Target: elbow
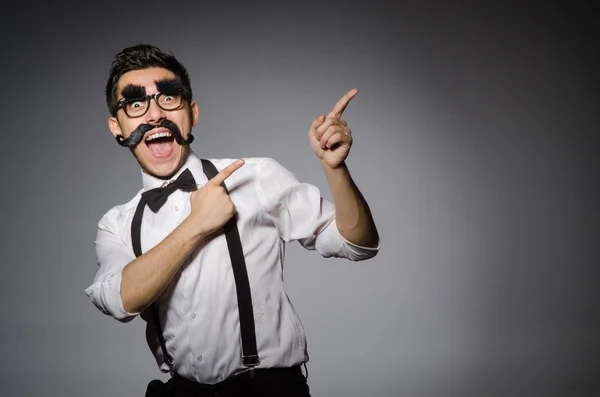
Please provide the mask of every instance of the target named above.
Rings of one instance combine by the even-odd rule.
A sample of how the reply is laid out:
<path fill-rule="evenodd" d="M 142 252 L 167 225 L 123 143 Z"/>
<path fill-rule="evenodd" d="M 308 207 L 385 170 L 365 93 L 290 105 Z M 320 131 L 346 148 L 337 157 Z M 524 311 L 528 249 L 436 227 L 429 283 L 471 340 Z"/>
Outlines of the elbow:
<path fill-rule="evenodd" d="M 138 312 L 137 308 L 130 303 L 129 302 L 123 295 L 121 292 L 121 299 L 123 310 L 124 312 L 129 313 L 133 313 Z"/>
<path fill-rule="evenodd" d="M 378 249 L 380 242 L 380 238 L 377 230 L 374 224 L 367 228 L 361 227 L 344 228 L 340 224 L 336 222 L 337 228 L 345 243 L 348 243 L 356 247 L 371 249 Z"/>
<path fill-rule="evenodd" d="M 132 299 L 125 298 L 123 293 L 122 292 L 120 296 L 121 298 L 121 302 L 123 310 L 123 312 L 128 314 L 130 315 L 134 315 L 143 311 L 145 308 L 135 304 L 136 303 L 132 301 Z"/>
<path fill-rule="evenodd" d="M 130 293 L 131 291 L 125 287 L 125 288 L 121 285 L 119 296 L 120 308 L 122 308 L 121 312 L 127 316 L 134 316 L 142 312 L 146 307 L 142 306 L 138 300 Z M 121 319 L 117 318 L 119 321 L 123 321 Z"/>

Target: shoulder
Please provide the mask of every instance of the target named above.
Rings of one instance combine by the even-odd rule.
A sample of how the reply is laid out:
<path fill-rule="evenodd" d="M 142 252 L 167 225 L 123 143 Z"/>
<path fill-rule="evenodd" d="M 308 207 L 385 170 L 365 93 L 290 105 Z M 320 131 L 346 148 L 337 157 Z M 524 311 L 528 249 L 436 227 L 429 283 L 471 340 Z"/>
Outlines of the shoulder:
<path fill-rule="evenodd" d="M 115 232 L 130 219 L 132 218 L 138 203 L 141 197 L 142 190 L 140 190 L 131 200 L 123 204 L 117 205 L 113 207 L 104 214 L 98 223 L 98 229 L 109 229 Z"/>

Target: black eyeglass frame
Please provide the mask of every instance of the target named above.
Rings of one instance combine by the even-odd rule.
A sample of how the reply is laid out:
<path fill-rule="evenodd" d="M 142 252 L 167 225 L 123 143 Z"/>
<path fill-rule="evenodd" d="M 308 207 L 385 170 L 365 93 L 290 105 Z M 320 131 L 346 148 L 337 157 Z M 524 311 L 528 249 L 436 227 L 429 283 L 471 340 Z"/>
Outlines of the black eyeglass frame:
<path fill-rule="evenodd" d="M 144 116 L 148 111 L 150 107 L 150 100 L 153 99 L 157 106 L 161 109 L 167 111 L 174 111 L 180 109 L 183 105 L 185 96 L 182 89 L 178 89 L 178 94 L 170 94 L 158 92 L 150 95 L 146 95 L 145 97 L 135 98 L 127 100 L 124 98 L 119 99 L 116 104 L 113 116 L 117 116 L 116 115 L 119 109 L 123 109 L 124 113 L 130 118 L 138 118 Z M 147 104 L 146 109 L 142 114 L 134 116 L 130 116 L 127 112 L 124 104 L 128 102 L 140 102 L 145 100 Z M 170 96 L 177 95 L 180 97 L 180 101 L 179 105 L 175 108 L 171 109 L 167 109 L 163 107 L 159 104 L 158 97 L 160 95 L 165 95 Z"/>

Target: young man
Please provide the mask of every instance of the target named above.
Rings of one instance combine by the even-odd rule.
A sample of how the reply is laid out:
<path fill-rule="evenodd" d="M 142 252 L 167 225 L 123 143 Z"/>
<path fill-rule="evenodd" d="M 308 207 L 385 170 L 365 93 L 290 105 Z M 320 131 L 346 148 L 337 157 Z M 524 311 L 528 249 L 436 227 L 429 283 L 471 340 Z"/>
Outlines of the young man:
<path fill-rule="evenodd" d="M 110 131 L 121 145 L 129 148 L 141 166 L 143 189 L 128 203 L 114 207 L 100 219 L 95 245 L 99 269 L 93 283 L 85 292 L 101 311 L 125 323 L 140 314 L 147 322 L 147 340 L 161 370 L 171 372 L 173 376 L 167 384 L 170 395 L 201 395 L 205 392 L 230 395 L 309 396 L 308 387 L 299 366 L 308 360 L 304 330 L 284 290 L 282 274 L 285 243 L 296 240 L 325 257 L 333 256 L 361 260 L 373 257 L 379 249 L 379 237 L 367 204 L 352 180 L 345 164 L 352 142 L 350 129 L 340 117 L 357 90 L 351 90 L 337 103 L 329 114 L 317 117 L 309 127 L 308 139 L 327 177 L 336 206 L 322 199 L 316 186 L 301 183 L 272 158 L 252 158 L 241 160 L 213 159 L 218 175 L 208 180 L 203 163 L 190 149 L 192 127 L 198 123 L 198 105 L 193 101 L 188 72 L 173 56 L 147 44 L 123 49 L 113 61 L 106 89 L 106 97 L 111 116 L 108 122 Z M 247 271 L 258 359 L 249 364 L 245 361 L 240 340 L 240 315 L 234 274 L 223 226 L 232 222 L 237 225 Z M 187 189 L 171 188 L 157 208 L 144 208 L 148 192 L 166 192 L 170 181 L 191 178 L 192 187 Z M 141 249 L 136 258 L 134 222 L 140 199 L 142 211 L 138 233 Z M 230 194 L 220 185 L 224 181 Z"/>

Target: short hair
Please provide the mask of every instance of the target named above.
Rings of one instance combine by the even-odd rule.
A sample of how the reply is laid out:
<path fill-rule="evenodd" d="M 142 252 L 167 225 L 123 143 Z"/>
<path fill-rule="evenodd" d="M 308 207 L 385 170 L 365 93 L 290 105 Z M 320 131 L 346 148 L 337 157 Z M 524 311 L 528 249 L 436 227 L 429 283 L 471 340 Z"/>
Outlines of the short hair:
<path fill-rule="evenodd" d="M 168 70 L 175 74 L 181 81 L 183 88 L 183 97 L 191 102 L 192 100 L 192 92 L 189 75 L 186 69 L 174 56 L 171 52 L 164 52 L 155 46 L 144 44 L 140 44 L 123 49 L 120 53 L 116 54 L 111 66 L 105 93 L 109 111 L 112 116 L 116 116 L 117 106 L 117 88 L 118 82 L 121 76 L 129 71 L 157 67 L 163 68 Z"/>

